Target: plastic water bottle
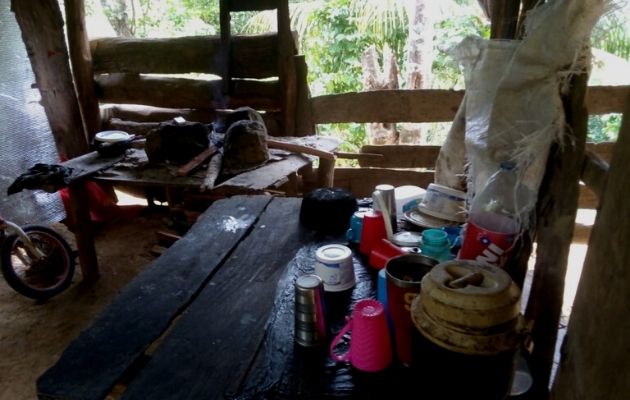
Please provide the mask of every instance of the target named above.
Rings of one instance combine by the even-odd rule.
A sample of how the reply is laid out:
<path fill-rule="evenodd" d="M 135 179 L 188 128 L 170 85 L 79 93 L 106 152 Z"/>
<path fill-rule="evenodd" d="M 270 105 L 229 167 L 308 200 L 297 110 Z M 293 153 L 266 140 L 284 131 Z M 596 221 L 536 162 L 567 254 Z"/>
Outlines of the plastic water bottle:
<path fill-rule="evenodd" d="M 491 176 L 483 189 L 475 195 L 471 203 L 463 242 L 458 258 L 463 259 L 471 259 L 484 262 L 493 265 L 503 267 L 509 259 L 515 241 L 521 229 L 521 222 L 531 208 L 533 199 L 532 192 L 519 182 L 519 177 L 513 163 L 504 162 L 500 164 L 500 169 Z"/>

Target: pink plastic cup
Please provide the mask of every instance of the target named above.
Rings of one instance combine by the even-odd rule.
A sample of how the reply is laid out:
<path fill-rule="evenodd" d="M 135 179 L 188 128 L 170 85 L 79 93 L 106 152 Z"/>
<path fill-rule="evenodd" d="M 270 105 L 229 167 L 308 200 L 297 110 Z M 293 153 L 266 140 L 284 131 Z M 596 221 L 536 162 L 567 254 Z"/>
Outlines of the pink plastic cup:
<path fill-rule="evenodd" d="M 386 237 L 385 226 L 383 216 L 381 212 L 372 210 L 364 215 L 360 241 L 359 246 L 359 251 L 365 255 L 369 256 L 375 243 Z"/>
<path fill-rule="evenodd" d="M 392 361 L 392 353 L 390 335 L 384 305 L 379 301 L 372 299 L 363 299 L 357 303 L 348 322 L 331 342 L 330 349 L 330 355 L 332 359 L 338 362 L 350 361 L 353 367 L 365 372 L 378 372 L 388 367 Z M 336 354 L 334 350 L 348 331 L 351 331 L 349 350 L 341 354 Z"/>

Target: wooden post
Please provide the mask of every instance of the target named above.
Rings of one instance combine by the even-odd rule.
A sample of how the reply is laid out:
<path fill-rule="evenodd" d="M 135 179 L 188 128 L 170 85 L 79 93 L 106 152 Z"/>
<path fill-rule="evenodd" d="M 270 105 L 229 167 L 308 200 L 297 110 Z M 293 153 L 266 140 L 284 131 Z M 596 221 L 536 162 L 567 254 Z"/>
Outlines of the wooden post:
<path fill-rule="evenodd" d="M 288 0 L 278 0 L 278 6 L 277 10 L 278 20 L 278 66 L 280 83 L 282 90 L 281 99 L 284 136 L 295 136 L 296 122 L 296 111 L 297 89 L 296 67 L 294 57 L 296 54 L 296 47 L 293 36 L 291 33 Z"/>
<path fill-rule="evenodd" d="M 57 0 L 11 0 L 11 8 L 21 29 L 23 38 L 41 96 L 41 101 L 48 119 L 60 158 L 72 158 L 88 152 L 88 142 L 83 127 L 79 105 L 76 96 L 68 60 L 68 53 L 65 43 L 62 15 Z M 28 134 L 28 132 L 18 132 L 14 134 Z"/>
<path fill-rule="evenodd" d="M 327 158 L 319 157 L 318 176 L 318 183 L 319 187 L 332 187 L 334 182 L 334 174 L 335 160 L 325 159 Z"/>
<path fill-rule="evenodd" d="M 70 215 L 70 220 L 74 228 L 74 232 L 77 244 L 80 266 L 82 273 L 84 282 L 91 283 L 97 280 L 100 276 L 99 272 L 96 252 L 93 237 L 92 225 L 89 210 L 89 195 L 85 180 L 80 180 L 69 185 L 68 190 L 70 201 L 70 206 L 68 211 Z"/>
<path fill-rule="evenodd" d="M 630 158 L 630 96 L 628 98 L 621 128 L 601 201 L 601 205 L 592 233 L 586 258 L 562 349 L 560 367 L 552 392 L 552 400 L 585 399 L 627 399 L 630 392 L 630 381 L 628 377 L 628 356 L 630 352 L 630 319 L 628 315 L 628 294 L 630 290 L 630 236 L 630 207 L 628 203 L 628 188 L 630 184 L 628 165 Z"/>
<path fill-rule="evenodd" d="M 297 93 L 296 116 L 296 136 L 304 136 L 316 134 L 316 129 L 313 120 L 310 98 L 310 93 L 307 80 L 308 71 L 304 55 L 299 55 L 294 57 L 296 67 L 297 81 Z"/>
<path fill-rule="evenodd" d="M 567 124 L 571 127 L 573 147 L 568 146 L 562 151 L 557 145 L 550 151 L 546 173 L 540 188 L 540 194 L 537 207 L 537 254 L 533 281 L 526 312 L 526 318 L 534 322 L 532 337 L 534 347 L 531 358 L 531 369 L 534 380 L 532 399 L 547 399 L 551 371 L 564 292 L 564 279 L 566 274 L 569 249 L 572 238 L 579 194 L 579 182 L 585 147 L 588 114 L 584 102 L 588 75 L 583 74 L 573 77 L 570 95 L 565 99 L 565 111 Z"/>
<path fill-rule="evenodd" d="M 94 136 L 101 129 L 101 121 L 98 100 L 96 94 L 93 76 L 92 59 L 90 48 L 85 25 L 85 11 L 84 0 L 66 0 L 64 1 L 67 25 L 66 28 L 70 52 L 70 56 L 78 97 L 88 141 L 91 141 Z"/>
<path fill-rule="evenodd" d="M 222 87 L 222 95 L 226 98 L 222 101 L 226 105 L 230 94 L 231 82 L 230 55 L 231 53 L 231 23 L 230 4 L 229 0 L 220 0 L 220 28 L 221 48 L 219 52 L 219 57 L 218 62 L 222 71 L 221 76 L 223 80 Z"/>
<path fill-rule="evenodd" d="M 491 0 L 490 4 L 491 30 L 490 39 L 514 39 L 516 35 L 517 24 L 518 20 L 520 4 L 520 0 Z"/>

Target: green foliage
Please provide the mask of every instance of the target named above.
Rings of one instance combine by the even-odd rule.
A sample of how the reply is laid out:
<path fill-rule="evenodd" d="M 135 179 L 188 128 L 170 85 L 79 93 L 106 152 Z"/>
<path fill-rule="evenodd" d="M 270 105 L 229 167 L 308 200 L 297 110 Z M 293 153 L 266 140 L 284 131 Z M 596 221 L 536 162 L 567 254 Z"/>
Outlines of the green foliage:
<path fill-rule="evenodd" d="M 455 88 L 464 89 L 463 76 L 459 67 L 450 54 L 450 50 L 459 43 L 467 36 L 471 35 L 488 38 L 490 33 L 490 27 L 488 22 L 479 15 L 471 14 L 463 14 L 458 15 L 452 15 L 437 22 L 435 27 L 436 33 L 434 40 L 434 51 L 435 57 L 432 68 L 434 88 Z"/>
<path fill-rule="evenodd" d="M 592 46 L 616 55 L 630 61 L 630 33 L 628 30 L 628 16 L 620 12 L 616 13 L 609 13 L 603 16 L 594 28 L 591 40 Z"/>
<path fill-rule="evenodd" d="M 609 141 L 616 141 L 620 127 L 621 127 L 622 118 L 621 114 L 607 114 L 603 115 L 597 115 L 589 116 L 588 123 L 588 140 L 597 143 Z"/>

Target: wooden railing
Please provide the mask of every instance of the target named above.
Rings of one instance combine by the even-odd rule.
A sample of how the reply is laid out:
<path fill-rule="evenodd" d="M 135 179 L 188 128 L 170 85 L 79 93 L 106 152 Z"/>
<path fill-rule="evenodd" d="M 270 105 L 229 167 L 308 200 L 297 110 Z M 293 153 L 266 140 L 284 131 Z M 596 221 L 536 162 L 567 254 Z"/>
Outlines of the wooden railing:
<path fill-rule="evenodd" d="M 319 96 L 311 99 L 311 114 L 306 116 L 312 126 L 331 123 L 404 122 L 424 123 L 429 122 L 448 122 L 452 121 L 463 98 L 465 91 L 430 90 L 387 90 Z M 369 196 L 376 184 L 387 181 L 394 185 L 413 184 L 424 187 L 433 181 L 433 171 L 440 147 L 411 145 L 377 146 L 368 145 L 361 148 L 360 153 L 352 154 L 340 153 L 338 157 L 357 159 L 360 167 L 356 168 L 336 167 L 335 172 L 335 185 L 350 190 L 357 196 Z M 630 86 L 589 86 L 586 98 L 587 107 L 591 115 L 623 112 L 625 98 L 630 94 Z M 597 154 L 605 161 L 610 161 L 614 142 L 586 145 L 591 154 Z M 582 186 L 580 198 L 580 208 L 596 208 L 598 203 L 596 194 L 586 186 Z M 587 167 L 584 172 L 592 171 L 592 167 Z M 597 185 L 594 180 L 587 185 Z M 590 160 L 588 166 L 594 165 Z"/>

